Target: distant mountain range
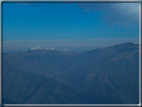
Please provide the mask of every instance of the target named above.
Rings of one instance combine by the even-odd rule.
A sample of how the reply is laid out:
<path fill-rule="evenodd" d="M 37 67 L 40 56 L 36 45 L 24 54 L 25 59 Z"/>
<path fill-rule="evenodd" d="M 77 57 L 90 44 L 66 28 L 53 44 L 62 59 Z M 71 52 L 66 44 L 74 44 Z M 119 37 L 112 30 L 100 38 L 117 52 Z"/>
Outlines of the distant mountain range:
<path fill-rule="evenodd" d="M 40 47 L 32 47 L 34 48 L 29 48 L 28 51 L 37 50 L 56 50 L 54 48 L 50 47 L 43 49 Z"/>
<path fill-rule="evenodd" d="M 60 51 L 52 50 L 42 50 L 38 49 L 20 53 L 8 54 L 3 54 L 3 99 L 4 97 L 3 103 L 7 104 L 15 102 L 21 104 L 43 104 L 41 103 L 48 104 L 139 104 L 139 45 L 131 43 L 120 44 L 111 46 L 106 48 L 101 48 L 81 53 L 81 54 L 69 52 Z"/>

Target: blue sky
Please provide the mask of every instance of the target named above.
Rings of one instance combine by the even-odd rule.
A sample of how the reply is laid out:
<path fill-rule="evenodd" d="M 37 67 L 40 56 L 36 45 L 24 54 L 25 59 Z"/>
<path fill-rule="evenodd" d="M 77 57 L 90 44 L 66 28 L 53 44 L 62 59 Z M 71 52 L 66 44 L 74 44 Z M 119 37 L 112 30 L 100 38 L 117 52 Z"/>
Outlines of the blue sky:
<path fill-rule="evenodd" d="M 120 43 L 128 42 L 139 43 L 139 3 L 3 3 L 3 42 L 4 50 L 10 51 L 17 50 L 26 50 L 31 47 L 52 48 L 59 50 L 71 50 L 76 49 L 88 50 L 96 48 L 105 47 Z"/>
<path fill-rule="evenodd" d="M 136 4 L 124 3 L 70 3 L 4 3 L 3 6 L 3 40 L 29 40 L 62 39 L 82 39 L 105 38 L 138 38 L 139 36 L 139 5 L 135 3 Z M 134 7 L 132 10 L 130 6 Z"/>

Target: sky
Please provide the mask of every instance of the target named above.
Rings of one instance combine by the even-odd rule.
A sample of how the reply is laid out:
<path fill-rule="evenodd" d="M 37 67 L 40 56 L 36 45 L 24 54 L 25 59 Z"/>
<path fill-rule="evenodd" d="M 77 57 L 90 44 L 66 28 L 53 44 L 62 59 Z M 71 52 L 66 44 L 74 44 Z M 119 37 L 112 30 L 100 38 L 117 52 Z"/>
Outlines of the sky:
<path fill-rule="evenodd" d="M 67 43 L 71 45 L 76 43 L 76 46 L 80 46 L 79 44 L 83 43 L 82 47 L 89 44 L 91 40 L 95 40 L 92 43 L 94 47 L 96 41 L 100 41 L 96 46 L 100 46 L 99 44 L 103 44 L 104 46 L 109 43 L 115 42 L 131 42 L 138 43 L 139 33 L 139 3 L 3 3 L 3 36 L 4 46 L 8 48 L 11 46 L 15 47 L 16 46 L 11 44 L 19 43 L 19 49 L 21 45 L 22 47 L 22 42 L 27 42 L 25 48 L 37 46 L 37 42 L 40 42 L 43 47 L 49 47 L 49 45 L 43 46 L 42 40 L 49 42 L 50 40 L 50 46 L 55 45 L 57 40 L 58 41 L 60 40 L 59 44 L 64 43 L 64 48 L 67 44 Z M 32 44 L 34 45 L 29 45 Z"/>

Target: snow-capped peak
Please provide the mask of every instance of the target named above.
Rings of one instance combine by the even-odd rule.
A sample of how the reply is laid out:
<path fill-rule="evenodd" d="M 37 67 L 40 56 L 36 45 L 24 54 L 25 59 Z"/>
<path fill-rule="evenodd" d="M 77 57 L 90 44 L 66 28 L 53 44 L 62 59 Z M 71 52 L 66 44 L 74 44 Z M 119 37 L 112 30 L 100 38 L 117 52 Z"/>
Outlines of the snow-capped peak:
<path fill-rule="evenodd" d="M 28 51 L 41 49 L 43 48 L 37 47 L 32 47 L 34 48 L 29 48 Z"/>

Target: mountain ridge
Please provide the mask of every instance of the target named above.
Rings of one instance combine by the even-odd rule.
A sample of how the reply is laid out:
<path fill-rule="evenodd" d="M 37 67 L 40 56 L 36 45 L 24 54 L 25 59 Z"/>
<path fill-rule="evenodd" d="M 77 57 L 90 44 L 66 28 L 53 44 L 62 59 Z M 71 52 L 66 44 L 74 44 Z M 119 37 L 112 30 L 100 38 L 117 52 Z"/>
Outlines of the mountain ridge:
<path fill-rule="evenodd" d="M 4 81 L 8 75 L 7 71 L 21 73 L 17 71 L 27 72 L 27 75 L 31 73 L 38 75 L 44 76 L 44 77 L 52 79 L 64 85 L 61 86 L 66 88 L 64 89 L 68 89 L 69 94 L 71 89 L 80 94 L 77 98 L 83 98 L 81 102 L 84 102 L 84 98 L 87 103 L 104 103 L 102 102 L 110 103 L 113 98 L 112 104 L 117 102 L 120 104 L 127 103 L 129 104 L 134 103 L 138 103 L 138 96 L 139 91 L 138 90 L 139 82 L 138 77 L 139 79 L 139 45 L 130 43 L 126 43 L 122 44 L 115 45 L 105 48 L 96 49 L 79 54 L 73 54 L 69 52 L 64 52 L 49 50 L 44 51 L 42 50 L 36 50 L 28 52 L 23 53 L 11 54 L 3 54 L 3 71 Z M 61 101 L 59 95 L 53 92 L 50 97 L 53 100 L 50 102 L 58 101 L 63 103 L 67 102 Z M 57 92 L 62 92 L 62 88 L 57 88 Z M 14 74 L 10 74 L 8 78 L 13 78 Z M 69 102 L 68 103 L 73 101 L 70 96 L 71 99 L 68 99 Z M 85 98 L 90 98 L 90 102 Z M 92 100 L 99 98 L 101 100 Z M 74 93 L 70 95 L 78 95 Z M 31 99 L 28 103 L 32 103 Z M 7 98 L 4 93 L 4 97 L 6 98 Z M 13 84 L 8 82 L 7 84 Z M 45 103 L 46 101 L 42 98 Z M 36 98 L 34 103 L 37 101 Z M 43 84 L 44 89 L 46 89 Z M 25 81 L 23 77 L 23 81 Z M 37 86 L 39 89 L 41 88 Z M 8 95 L 6 91 L 6 95 Z M 60 95 L 66 95 L 65 94 Z M 108 98 L 108 100 L 105 99 Z M 5 88 L 6 89 L 9 87 Z"/>

